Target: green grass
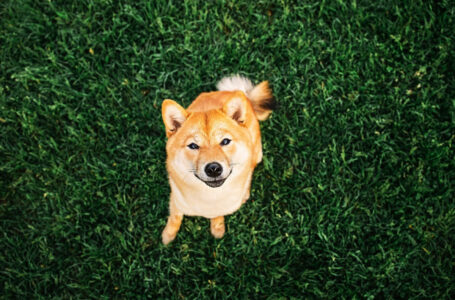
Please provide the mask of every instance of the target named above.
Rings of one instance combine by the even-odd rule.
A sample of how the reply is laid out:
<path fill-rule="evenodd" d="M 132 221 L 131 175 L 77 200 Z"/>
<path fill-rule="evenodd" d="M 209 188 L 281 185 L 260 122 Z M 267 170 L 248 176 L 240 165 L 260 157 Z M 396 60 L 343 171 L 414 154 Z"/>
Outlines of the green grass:
<path fill-rule="evenodd" d="M 455 77 L 455 5 L 450 1 L 206 1 L 182 3 L 178 1 L 64 1 L 2 0 L 0 8 L 0 298 L 158 298 L 328 298 L 455 298 Z M 168 248 L 161 245 L 160 234 L 166 222 L 169 191 L 165 169 L 165 134 L 160 115 L 160 102 L 167 97 L 187 105 L 201 92 L 213 90 L 220 77 L 238 72 L 257 81 L 270 80 L 280 108 L 262 125 L 265 161 L 256 168 L 250 201 L 227 220 L 227 233 L 221 241 L 211 238 L 208 219 L 186 217 L 176 239 Z"/>

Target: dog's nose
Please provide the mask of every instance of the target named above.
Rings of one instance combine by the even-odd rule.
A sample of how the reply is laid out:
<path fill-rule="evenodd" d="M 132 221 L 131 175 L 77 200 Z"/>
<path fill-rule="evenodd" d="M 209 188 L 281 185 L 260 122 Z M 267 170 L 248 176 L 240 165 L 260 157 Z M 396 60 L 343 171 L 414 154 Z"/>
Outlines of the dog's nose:
<path fill-rule="evenodd" d="M 215 162 L 210 162 L 212 163 L 207 164 L 205 168 L 205 173 L 210 177 L 216 177 L 220 175 L 222 173 L 223 169 L 221 165 L 219 163 Z"/>

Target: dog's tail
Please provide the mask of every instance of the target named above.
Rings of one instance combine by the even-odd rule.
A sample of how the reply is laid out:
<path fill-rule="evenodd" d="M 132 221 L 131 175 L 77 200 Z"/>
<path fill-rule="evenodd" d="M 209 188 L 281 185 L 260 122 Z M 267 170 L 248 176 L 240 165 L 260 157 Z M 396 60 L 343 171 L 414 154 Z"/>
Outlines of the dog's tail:
<path fill-rule="evenodd" d="M 238 75 L 234 75 L 229 77 L 225 77 L 220 80 L 217 85 L 217 89 L 220 91 L 234 91 L 239 90 L 244 92 L 251 102 L 257 117 L 260 121 L 266 120 L 270 114 L 276 107 L 276 102 L 273 96 L 271 88 L 269 86 L 268 81 L 264 81 L 254 87 L 253 83 L 248 78 Z"/>

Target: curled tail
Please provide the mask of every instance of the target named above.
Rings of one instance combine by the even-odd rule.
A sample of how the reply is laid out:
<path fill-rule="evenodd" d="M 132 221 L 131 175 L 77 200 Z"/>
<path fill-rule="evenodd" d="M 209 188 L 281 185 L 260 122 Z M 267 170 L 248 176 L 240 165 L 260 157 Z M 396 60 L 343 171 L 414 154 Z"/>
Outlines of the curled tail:
<path fill-rule="evenodd" d="M 238 90 L 243 91 L 248 98 L 251 102 L 257 117 L 260 121 L 266 120 L 270 114 L 276 106 L 276 102 L 273 96 L 271 88 L 269 86 L 268 81 L 264 81 L 254 87 L 253 83 L 248 78 L 238 75 L 234 75 L 229 77 L 225 77 L 218 82 L 217 87 L 218 91 L 233 91 Z"/>

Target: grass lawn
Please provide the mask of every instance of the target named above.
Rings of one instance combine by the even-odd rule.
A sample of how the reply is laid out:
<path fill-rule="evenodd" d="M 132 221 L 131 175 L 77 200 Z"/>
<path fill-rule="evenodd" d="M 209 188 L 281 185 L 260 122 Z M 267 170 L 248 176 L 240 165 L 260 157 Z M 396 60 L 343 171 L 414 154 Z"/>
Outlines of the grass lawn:
<path fill-rule="evenodd" d="M 378 1 L 167 1 L 122 1 L 2 0 L 0 10 L 0 298 L 173 298 L 177 299 L 248 298 L 290 299 L 295 298 L 455 298 L 455 4 L 451 1 L 382 0 Z M 165 168 L 165 134 L 160 108 L 162 100 L 169 97 L 187 106 L 200 92 L 213 90 L 220 77 L 238 72 L 257 82 L 269 79 L 280 107 L 262 124 L 264 160 L 255 170 L 250 201 L 226 220 L 227 234 L 218 241 L 211 236 L 208 219 L 186 217 L 175 241 L 166 248 L 160 242 L 168 211 L 169 188 Z"/>

